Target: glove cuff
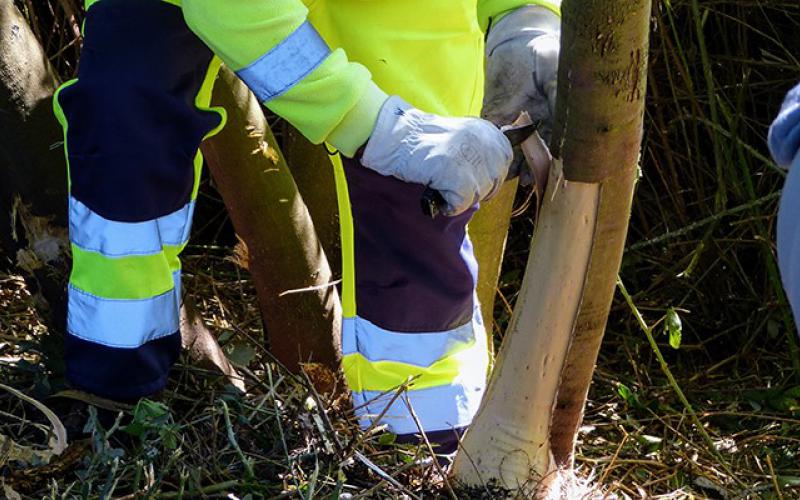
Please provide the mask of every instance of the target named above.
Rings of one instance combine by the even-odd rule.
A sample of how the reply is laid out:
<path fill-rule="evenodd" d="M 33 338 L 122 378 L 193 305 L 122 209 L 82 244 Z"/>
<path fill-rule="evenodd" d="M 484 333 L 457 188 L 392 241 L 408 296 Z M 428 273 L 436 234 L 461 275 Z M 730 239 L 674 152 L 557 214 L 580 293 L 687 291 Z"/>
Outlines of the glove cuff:
<path fill-rule="evenodd" d="M 407 154 L 403 150 L 405 145 L 409 140 L 413 140 L 413 120 L 409 120 L 409 111 L 414 110 L 413 106 L 397 96 L 390 96 L 381 107 L 371 135 L 364 150 L 361 160 L 362 165 L 384 175 L 398 176 L 398 172 L 402 171 L 404 164 L 407 160 Z"/>

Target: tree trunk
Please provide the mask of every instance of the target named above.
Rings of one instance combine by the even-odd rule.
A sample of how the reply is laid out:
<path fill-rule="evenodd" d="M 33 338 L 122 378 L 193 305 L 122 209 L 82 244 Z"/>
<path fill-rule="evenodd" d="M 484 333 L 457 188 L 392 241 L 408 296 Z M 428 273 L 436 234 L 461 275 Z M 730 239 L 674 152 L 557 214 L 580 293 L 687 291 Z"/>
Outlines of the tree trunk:
<path fill-rule="evenodd" d="M 298 372 L 303 364 L 311 362 L 325 366 L 334 374 L 339 370 L 341 309 L 327 259 L 318 239 L 307 208 L 300 195 L 257 100 L 232 72 L 224 68 L 214 90 L 213 104 L 223 106 L 228 110 L 228 123 L 221 133 L 205 142 L 203 151 L 216 185 L 224 200 L 236 230 L 247 246 L 249 267 L 256 286 L 270 350 L 290 370 Z"/>
<path fill-rule="evenodd" d="M 520 296 L 483 404 L 456 460 L 453 474 L 465 484 L 478 485 L 493 479 L 502 487 L 530 495 L 547 488 L 549 474 L 558 467 L 571 468 L 575 439 L 613 295 L 615 281 L 623 251 L 636 175 L 642 130 L 651 0 L 565 0 L 562 6 L 563 22 L 557 114 L 553 140 L 555 163 L 533 241 Z"/>
<path fill-rule="evenodd" d="M 282 149 L 291 173 L 310 214 L 319 240 L 325 253 L 334 276 L 341 277 L 341 244 L 339 228 L 339 214 L 334 174 L 331 158 L 324 145 L 314 145 L 289 124 L 284 121 L 282 143 Z"/>
<path fill-rule="evenodd" d="M 57 86 L 57 79 L 40 44 L 12 0 L 0 0 L 0 128 L 3 132 L 0 138 L 0 245 L 22 274 L 42 316 L 56 331 L 63 332 L 65 328 L 65 286 L 69 261 L 67 229 L 67 181 L 62 147 L 63 133 L 52 112 L 51 97 Z"/>
<path fill-rule="evenodd" d="M 468 229 L 470 237 L 473 243 L 479 270 L 477 288 L 477 293 L 481 306 L 481 310 L 488 337 L 488 346 L 493 352 L 494 305 L 512 211 L 518 182 L 514 180 L 505 183 L 497 195 L 491 201 L 483 203 L 469 224 Z"/>

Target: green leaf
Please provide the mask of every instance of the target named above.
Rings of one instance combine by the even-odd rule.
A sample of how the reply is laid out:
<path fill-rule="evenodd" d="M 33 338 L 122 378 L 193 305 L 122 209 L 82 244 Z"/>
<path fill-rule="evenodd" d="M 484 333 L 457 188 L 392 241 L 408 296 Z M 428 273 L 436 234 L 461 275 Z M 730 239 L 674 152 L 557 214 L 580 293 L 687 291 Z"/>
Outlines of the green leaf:
<path fill-rule="evenodd" d="M 628 405 L 638 408 L 642 406 L 642 405 L 638 398 L 637 394 L 626 385 L 620 382 L 618 384 L 617 391 L 620 396 Z"/>
<path fill-rule="evenodd" d="M 786 488 L 791 487 L 800 486 L 800 476 L 780 476 L 780 474 L 777 478 L 778 482 L 782 487 Z"/>
<path fill-rule="evenodd" d="M 379 441 L 378 439 L 380 445 L 382 445 L 386 446 L 391 445 L 395 443 L 397 437 L 395 434 L 389 433 L 385 433 L 381 435 L 380 434 Z"/>
<path fill-rule="evenodd" d="M 146 399 L 142 399 L 137 404 L 133 412 L 133 418 L 130 424 L 121 429 L 125 432 L 143 439 L 147 439 L 149 432 L 153 430 L 159 430 L 168 424 L 170 417 L 169 408 L 162 403 Z"/>
<path fill-rule="evenodd" d="M 766 328 L 769 339 L 777 339 L 780 334 L 780 326 L 779 322 L 773 319 L 769 319 L 767 323 L 767 327 Z"/>
<path fill-rule="evenodd" d="M 134 421 L 149 422 L 167 416 L 169 413 L 169 409 L 163 403 L 154 401 L 147 399 L 142 399 L 137 404 L 134 410 Z"/>
<path fill-rule="evenodd" d="M 679 349 L 682 341 L 682 322 L 680 317 L 674 308 L 671 308 L 667 311 L 665 323 L 665 331 L 668 333 L 670 346 L 674 349 Z"/>
<path fill-rule="evenodd" d="M 160 428 L 159 436 L 164 447 L 170 450 L 174 450 L 177 448 L 178 444 L 179 435 L 178 430 L 178 426 L 173 424 Z"/>
<path fill-rule="evenodd" d="M 251 345 L 243 343 L 235 343 L 228 353 L 227 356 L 230 361 L 237 365 L 246 367 L 256 356 L 257 352 Z"/>
<path fill-rule="evenodd" d="M 783 394 L 787 397 L 800 399 L 800 386 L 794 386 L 784 391 Z"/>

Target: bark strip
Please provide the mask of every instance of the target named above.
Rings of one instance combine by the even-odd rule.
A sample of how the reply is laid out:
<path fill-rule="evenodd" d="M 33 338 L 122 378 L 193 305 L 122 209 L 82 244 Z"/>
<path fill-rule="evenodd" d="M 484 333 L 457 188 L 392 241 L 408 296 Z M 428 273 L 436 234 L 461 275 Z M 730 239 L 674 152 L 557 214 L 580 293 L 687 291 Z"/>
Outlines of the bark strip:
<path fill-rule="evenodd" d="M 480 302 L 482 315 L 488 338 L 488 346 L 493 352 L 493 345 L 494 307 L 513 206 L 518 184 L 517 180 L 505 182 L 499 192 L 492 200 L 483 203 L 468 225 L 468 232 L 474 246 L 475 257 L 478 263 L 478 272 L 477 295 Z"/>

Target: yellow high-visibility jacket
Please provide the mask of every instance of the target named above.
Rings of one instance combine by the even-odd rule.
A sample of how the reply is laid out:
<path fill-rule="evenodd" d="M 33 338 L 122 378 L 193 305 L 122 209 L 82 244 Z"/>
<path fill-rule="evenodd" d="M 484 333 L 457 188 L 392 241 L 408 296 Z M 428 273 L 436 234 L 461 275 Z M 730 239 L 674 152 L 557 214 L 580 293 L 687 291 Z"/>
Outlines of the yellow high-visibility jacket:
<path fill-rule="evenodd" d="M 315 143 L 327 141 L 350 157 L 367 140 L 386 94 L 398 95 L 424 111 L 445 115 L 478 115 L 483 89 L 483 33 L 493 18 L 523 5 L 541 5 L 558 12 L 561 0 L 181 0 L 188 26 L 202 39 L 248 84 L 267 107 L 290 122 Z M 180 0 L 168 0 L 179 5 Z"/>

